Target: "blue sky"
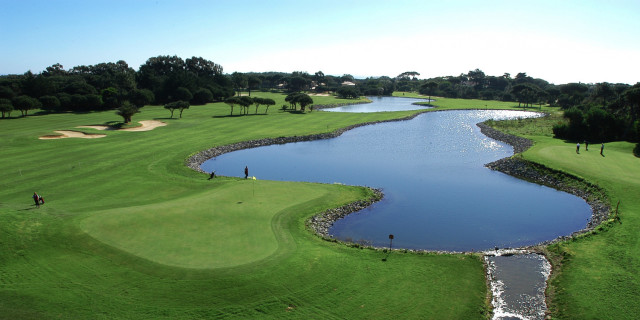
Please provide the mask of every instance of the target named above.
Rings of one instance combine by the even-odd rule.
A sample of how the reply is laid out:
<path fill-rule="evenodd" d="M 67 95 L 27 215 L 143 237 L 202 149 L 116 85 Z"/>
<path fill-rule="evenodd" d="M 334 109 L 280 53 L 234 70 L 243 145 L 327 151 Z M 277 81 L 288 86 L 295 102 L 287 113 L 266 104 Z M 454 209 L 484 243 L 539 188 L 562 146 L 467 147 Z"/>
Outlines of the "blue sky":
<path fill-rule="evenodd" d="M 149 58 L 161 55 L 177 55 L 185 59 L 196 55 L 220 64 L 225 72 L 304 71 L 312 74 L 318 71 L 334 75 L 351 74 L 357 77 L 378 76 L 396 76 L 405 71 L 418 71 L 422 78 L 460 74 L 479 68 L 489 75 L 516 74 L 520 72 L 558 84 L 573 82 L 618 82 L 634 84 L 640 80 L 640 0 L 581 1 L 565 0 L 540 1 L 532 0 L 438 1 L 318 0 L 227 1 L 173 0 L 91 0 L 75 1 L 53 0 L 0 0 L 0 74 L 20 74 L 30 70 L 36 74 L 56 62 L 68 69 L 76 66 L 123 60 L 136 70 Z"/>

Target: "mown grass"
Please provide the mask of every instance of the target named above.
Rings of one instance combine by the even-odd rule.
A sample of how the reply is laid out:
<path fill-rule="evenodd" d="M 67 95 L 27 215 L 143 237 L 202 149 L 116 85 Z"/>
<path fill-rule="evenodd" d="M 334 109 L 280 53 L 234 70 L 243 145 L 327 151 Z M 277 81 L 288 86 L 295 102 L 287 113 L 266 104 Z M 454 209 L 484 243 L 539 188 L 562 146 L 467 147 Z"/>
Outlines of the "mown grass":
<path fill-rule="evenodd" d="M 188 169 L 183 163 L 190 154 L 215 146 L 258 138 L 312 134 L 334 130 L 351 124 L 404 117 L 413 112 L 358 114 L 315 112 L 297 115 L 271 107 L 268 114 L 229 116 L 230 108 L 220 102 L 185 110 L 182 119 L 169 119 L 169 112 L 158 106 L 149 106 L 133 117 L 134 121 L 156 119 L 169 124 L 147 132 L 100 131 L 108 137 L 96 139 L 37 140 L 39 136 L 51 134 L 55 130 L 76 130 L 79 125 L 105 124 L 121 119 L 112 112 L 40 115 L 1 121 L 0 208 L 0 314 L 7 319 L 85 319 L 320 318 L 325 319 L 418 318 L 457 319 L 484 318 L 487 313 L 485 281 L 481 259 L 472 255 L 423 255 L 395 252 L 383 263 L 383 252 L 353 248 L 319 239 L 304 228 L 304 220 L 318 212 L 369 196 L 367 189 L 350 186 L 252 180 L 220 177 L 208 182 L 207 175 Z M 46 204 L 36 210 L 30 197 L 35 190 L 45 198 Z M 285 103 L 283 94 L 251 93 L 276 99 L 276 107 Z M 327 103 L 342 101 L 326 97 Z"/>
<path fill-rule="evenodd" d="M 539 127 L 548 128 L 560 119 L 550 117 L 527 124 L 516 125 L 513 121 L 498 123 L 498 128 L 535 139 L 535 145 L 523 154 L 525 158 L 581 177 L 604 188 L 611 202 L 611 206 L 615 210 L 619 202 L 619 221 L 612 219 L 600 226 L 594 233 L 548 247 L 548 253 L 555 263 L 553 276 L 550 282 L 550 308 L 555 318 L 564 319 L 635 319 L 640 312 L 640 304 L 637 299 L 640 294 L 640 237 L 640 172 L 640 159 L 634 156 L 632 152 L 634 145 L 626 142 L 605 143 L 604 156 L 600 156 L 600 145 L 591 145 L 588 152 L 582 146 L 580 154 L 575 153 L 575 143 L 552 138 L 548 130 L 545 134 L 538 133 Z"/>

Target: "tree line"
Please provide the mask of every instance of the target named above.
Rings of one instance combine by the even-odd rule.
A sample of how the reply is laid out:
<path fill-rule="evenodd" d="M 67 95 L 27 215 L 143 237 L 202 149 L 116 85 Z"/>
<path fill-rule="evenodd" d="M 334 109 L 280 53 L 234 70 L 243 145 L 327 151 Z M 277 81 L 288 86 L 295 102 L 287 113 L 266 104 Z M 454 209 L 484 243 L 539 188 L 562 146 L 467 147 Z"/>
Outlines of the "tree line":
<path fill-rule="evenodd" d="M 24 117 L 31 109 L 39 109 L 48 112 L 85 112 L 105 110 L 117 110 L 127 120 L 144 105 L 153 104 L 167 104 L 180 101 L 192 104 L 204 104 L 216 101 L 221 101 L 234 94 L 233 85 L 229 77 L 224 74 L 221 66 L 211 61 L 198 57 L 193 57 L 185 60 L 176 56 L 157 56 L 149 59 L 136 71 L 124 61 L 86 66 L 76 66 L 66 71 L 61 64 L 54 64 L 38 75 L 29 71 L 22 75 L 8 75 L 0 77 L 0 109 L 3 118 L 18 109 Z"/>
<path fill-rule="evenodd" d="M 546 104 L 564 109 L 567 123 L 559 123 L 553 128 L 556 137 L 575 140 L 586 139 L 594 141 L 623 140 L 640 142 L 640 128 L 639 85 L 601 83 L 592 84 L 572 83 L 557 85 L 519 72 L 514 78 L 508 73 L 498 76 L 487 75 L 478 68 L 465 74 L 418 79 L 419 72 L 407 71 L 393 78 L 386 76 L 357 79 L 348 73 L 341 76 L 325 75 L 321 70 L 313 74 L 297 71 L 291 73 L 273 72 L 224 74 L 222 66 L 200 57 L 193 57 L 185 60 L 176 56 L 159 56 L 150 58 L 136 71 L 124 61 L 86 66 L 79 66 L 66 70 L 59 64 L 54 64 L 38 75 L 29 71 L 24 74 L 0 76 L 0 110 L 3 118 L 18 109 L 24 117 L 34 108 L 49 112 L 85 112 L 103 110 L 115 110 L 127 121 L 143 106 L 149 104 L 164 105 L 169 111 L 180 110 L 180 114 L 191 105 L 225 101 L 230 106 L 232 115 L 234 106 L 241 106 L 243 115 L 248 113 L 248 106 L 255 105 L 257 114 L 259 106 L 271 106 L 270 102 L 251 97 L 251 91 L 288 92 L 289 109 L 296 109 L 299 104 L 302 112 L 313 103 L 310 97 L 297 94 L 304 92 L 331 93 L 343 99 L 357 98 L 362 95 L 390 95 L 395 91 L 411 91 L 430 96 L 473 99 L 512 101 L 523 107 Z M 248 91 L 248 98 L 239 97 L 239 91 Z"/>

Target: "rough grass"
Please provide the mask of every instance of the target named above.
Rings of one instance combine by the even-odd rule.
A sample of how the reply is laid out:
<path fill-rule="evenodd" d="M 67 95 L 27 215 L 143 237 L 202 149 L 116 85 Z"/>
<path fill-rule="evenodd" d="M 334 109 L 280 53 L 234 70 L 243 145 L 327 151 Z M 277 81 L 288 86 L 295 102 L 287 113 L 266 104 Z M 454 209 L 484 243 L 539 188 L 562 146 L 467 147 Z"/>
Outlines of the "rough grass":
<path fill-rule="evenodd" d="M 298 115 L 271 108 L 268 115 L 229 116 L 230 107 L 219 103 L 192 107 L 184 112 L 182 119 L 169 119 L 169 111 L 157 106 L 147 106 L 133 120 L 163 120 L 169 125 L 145 132 L 101 131 L 108 137 L 97 139 L 37 140 L 39 136 L 84 125 L 107 124 L 121 119 L 111 111 L 82 114 L 39 115 L 1 121 L 0 204 L 0 314 L 7 319 L 89 318 L 94 319 L 313 318 L 331 319 L 412 318 L 463 319 L 483 318 L 487 315 L 486 290 L 482 261 L 474 255 L 423 255 L 395 252 L 383 263 L 383 252 L 353 248 L 321 240 L 304 229 L 304 220 L 317 212 L 369 196 L 366 189 L 348 186 L 266 181 L 223 178 L 207 181 L 207 175 L 187 169 L 183 163 L 190 154 L 218 145 L 259 138 L 309 134 L 330 131 L 356 123 L 404 117 L 413 113 L 345 114 L 316 112 Z M 30 198 L 34 190 L 44 196 L 47 204 L 36 210 Z M 257 93 L 275 99 L 279 105 L 284 104 L 284 95 Z"/>

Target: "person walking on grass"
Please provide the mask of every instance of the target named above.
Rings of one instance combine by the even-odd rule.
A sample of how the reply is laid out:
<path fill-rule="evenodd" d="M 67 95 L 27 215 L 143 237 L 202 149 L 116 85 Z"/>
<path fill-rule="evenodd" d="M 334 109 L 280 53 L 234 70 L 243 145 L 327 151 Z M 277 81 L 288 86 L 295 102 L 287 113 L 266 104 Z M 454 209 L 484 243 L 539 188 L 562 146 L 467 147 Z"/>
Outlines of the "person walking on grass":
<path fill-rule="evenodd" d="M 603 155 L 604 143 L 601 144 L 600 155 L 604 156 Z"/>
<path fill-rule="evenodd" d="M 37 208 L 41 207 L 40 206 L 40 197 L 35 191 L 32 197 L 34 201 Z"/>
<path fill-rule="evenodd" d="M 248 172 L 249 174 L 248 168 L 246 165 L 244 171 L 245 175 L 245 179 L 249 178 L 248 177 Z"/>
<path fill-rule="evenodd" d="M 576 148 L 576 153 L 579 154 L 580 145 L 581 144 L 577 143 Z"/>

